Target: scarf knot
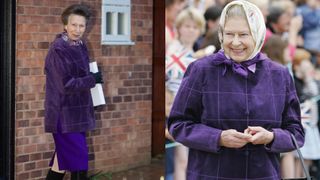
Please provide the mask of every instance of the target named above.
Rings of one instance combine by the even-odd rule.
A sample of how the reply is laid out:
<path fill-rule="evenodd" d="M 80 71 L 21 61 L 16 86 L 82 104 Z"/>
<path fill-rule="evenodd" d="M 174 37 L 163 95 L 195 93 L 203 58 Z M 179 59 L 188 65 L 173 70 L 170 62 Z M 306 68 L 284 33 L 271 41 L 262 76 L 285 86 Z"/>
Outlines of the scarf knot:
<path fill-rule="evenodd" d="M 222 74 L 223 76 L 225 75 L 228 68 L 228 67 L 232 69 L 233 72 L 243 77 L 248 77 L 249 71 L 252 71 L 248 68 L 253 65 L 254 65 L 258 62 L 263 60 L 266 58 L 262 55 L 264 54 L 259 53 L 252 59 L 238 63 L 231 59 L 225 56 L 224 51 L 222 50 L 220 50 L 216 55 L 213 61 L 213 64 L 216 65 L 224 65 L 224 69 Z"/>

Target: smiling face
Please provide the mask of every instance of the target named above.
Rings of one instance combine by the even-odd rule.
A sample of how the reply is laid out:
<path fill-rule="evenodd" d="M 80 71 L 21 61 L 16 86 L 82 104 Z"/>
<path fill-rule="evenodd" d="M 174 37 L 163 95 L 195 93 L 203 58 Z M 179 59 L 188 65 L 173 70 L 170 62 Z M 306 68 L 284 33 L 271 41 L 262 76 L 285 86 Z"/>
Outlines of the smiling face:
<path fill-rule="evenodd" d="M 222 44 L 225 54 L 229 56 L 232 59 L 237 62 L 242 62 L 248 60 L 248 59 L 253 52 L 253 51 L 255 47 L 255 42 L 251 34 L 248 23 L 247 22 L 243 17 L 235 17 L 235 16 L 227 19 L 224 27 L 223 34 L 223 40 Z"/>
<path fill-rule="evenodd" d="M 77 15 L 73 14 L 72 14 L 68 17 L 68 21 L 67 25 L 64 26 L 68 36 L 71 40 L 79 40 L 83 35 L 86 29 L 86 20 L 84 16 Z"/>

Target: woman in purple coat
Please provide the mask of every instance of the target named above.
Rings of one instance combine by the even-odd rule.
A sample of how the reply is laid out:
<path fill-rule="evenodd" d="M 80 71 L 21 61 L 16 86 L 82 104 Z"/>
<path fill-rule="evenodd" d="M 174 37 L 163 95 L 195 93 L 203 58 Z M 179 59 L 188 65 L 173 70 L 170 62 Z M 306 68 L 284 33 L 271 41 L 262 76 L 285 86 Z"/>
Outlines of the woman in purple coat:
<path fill-rule="evenodd" d="M 304 134 L 300 119 L 300 108 L 293 81 L 286 67 L 273 62 L 260 52 L 266 32 L 263 15 L 256 6 L 246 1 L 240 0 L 232 2 L 225 6 L 220 19 L 220 31 L 219 36 L 223 50 L 198 60 L 189 65 L 173 105 L 168 122 L 169 131 L 175 140 L 190 148 L 187 172 L 187 180 L 212 180 L 221 179 L 225 180 L 244 179 L 274 180 L 281 178 L 279 167 L 279 153 L 295 149 L 290 133 L 294 135 L 301 147 L 304 142 Z"/>
<path fill-rule="evenodd" d="M 46 85 L 45 114 L 45 131 L 53 134 L 55 145 L 55 152 L 50 163 L 51 168 L 48 173 L 46 179 L 49 180 L 56 180 L 63 179 L 66 170 L 71 171 L 71 180 L 83 180 L 87 179 L 88 161 L 88 153 L 85 132 L 94 128 L 95 124 L 93 105 L 90 92 L 90 88 L 94 87 L 96 83 L 102 83 L 102 77 L 100 72 L 93 74 L 89 72 L 89 60 L 87 47 L 81 39 L 86 29 L 91 14 L 87 6 L 77 4 L 69 7 L 62 13 L 62 20 L 65 32 L 57 35 L 55 40 L 51 45 L 45 61 Z"/>

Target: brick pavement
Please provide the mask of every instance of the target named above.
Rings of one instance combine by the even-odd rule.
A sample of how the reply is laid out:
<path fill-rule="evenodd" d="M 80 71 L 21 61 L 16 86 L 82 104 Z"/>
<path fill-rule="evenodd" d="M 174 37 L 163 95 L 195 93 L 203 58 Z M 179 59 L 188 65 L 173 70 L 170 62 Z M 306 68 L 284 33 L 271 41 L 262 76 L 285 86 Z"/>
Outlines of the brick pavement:
<path fill-rule="evenodd" d="M 148 165 L 146 165 L 138 167 L 123 171 L 112 173 L 103 173 L 105 172 L 98 173 L 93 177 L 91 177 L 91 180 L 164 180 L 165 170 L 165 159 L 163 155 L 159 156 L 151 159 L 151 163 Z M 65 179 L 69 179 L 69 174 L 67 174 L 65 178 Z M 91 174 L 92 176 L 92 172 L 88 174 L 90 175 Z"/>
<path fill-rule="evenodd" d="M 136 168 L 121 172 L 115 173 L 112 176 L 112 180 L 164 180 L 165 167 L 165 163 L 164 158 L 155 158 L 153 159 L 152 160 L 150 165 L 149 165 Z"/>

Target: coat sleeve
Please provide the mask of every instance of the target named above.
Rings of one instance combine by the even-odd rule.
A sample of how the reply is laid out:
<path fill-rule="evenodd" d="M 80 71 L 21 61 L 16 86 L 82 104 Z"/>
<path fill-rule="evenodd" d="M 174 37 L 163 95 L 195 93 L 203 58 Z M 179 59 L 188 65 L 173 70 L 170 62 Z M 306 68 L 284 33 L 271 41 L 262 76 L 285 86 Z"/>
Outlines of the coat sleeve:
<path fill-rule="evenodd" d="M 301 122 L 301 114 L 300 105 L 295 88 L 293 80 L 288 70 L 286 70 L 283 77 L 285 78 L 286 90 L 285 105 L 284 110 L 282 113 L 282 121 L 281 128 L 276 128 L 272 129 L 274 133 L 274 139 L 271 144 L 267 145 L 267 149 L 272 152 L 287 152 L 296 149 L 294 145 L 290 134 L 294 135 L 298 143 L 299 147 L 302 147 L 304 143 L 304 131 Z"/>
<path fill-rule="evenodd" d="M 52 79 L 52 80 L 55 84 L 56 88 L 58 89 L 60 93 L 72 93 L 80 91 L 87 90 L 94 87 L 95 85 L 95 81 L 94 77 L 90 74 L 88 73 L 83 75 L 75 76 L 77 75 L 72 75 L 71 71 L 72 67 L 70 67 L 76 65 L 72 63 L 65 58 L 69 58 L 59 49 L 52 49 L 49 53 L 46 60 L 46 65 L 45 69 L 48 77 L 48 74 Z"/>
<path fill-rule="evenodd" d="M 190 148 L 191 148 L 214 153 L 219 151 L 220 148 L 219 143 L 221 133 L 220 129 L 213 128 L 201 123 L 201 117 L 203 109 L 202 100 L 202 87 L 203 71 L 195 63 L 191 63 L 188 67 L 181 84 L 178 92 L 175 98 L 171 111 L 170 115 L 167 122 L 168 128 L 170 133 L 176 141 L 181 143 Z"/>

